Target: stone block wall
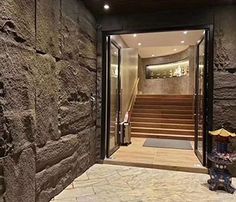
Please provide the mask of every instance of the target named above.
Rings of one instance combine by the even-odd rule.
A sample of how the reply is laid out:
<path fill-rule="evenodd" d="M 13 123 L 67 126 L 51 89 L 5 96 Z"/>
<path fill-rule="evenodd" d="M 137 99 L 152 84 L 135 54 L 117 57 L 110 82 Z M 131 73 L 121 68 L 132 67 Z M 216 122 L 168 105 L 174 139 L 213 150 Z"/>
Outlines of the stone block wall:
<path fill-rule="evenodd" d="M 214 112 L 213 116 L 214 122 L 214 129 L 218 129 L 223 126 L 227 129 L 232 132 L 236 132 L 236 6 L 230 6 L 228 7 L 224 7 L 224 9 L 219 8 L 215 9 L 215 26 L 214 63 Z M 233 140 L 231 146 L 231 148 L 236 152 L 236 140 Z M 231 169 L 235 177 L 236 175 L 236 163 Z"/>
<path fill-rule="evenodd" d="M 0 175 L 4 177 L 4 192 L 2 196 L 6 202 L 32 202 L 36 201 L 47 202 L 61 191 L 76 178 L 99 159 L 100 149 L 100 139 L 96 133 L 96 102 L 91 101 L 91 96 L 96 97 L 97 91 L 96 24 L 94 18 L 79 0 L 1 0 L 0 5 L 0 114 L 0 153 L 1 157 L 0 164 L 1 171 Z"/>

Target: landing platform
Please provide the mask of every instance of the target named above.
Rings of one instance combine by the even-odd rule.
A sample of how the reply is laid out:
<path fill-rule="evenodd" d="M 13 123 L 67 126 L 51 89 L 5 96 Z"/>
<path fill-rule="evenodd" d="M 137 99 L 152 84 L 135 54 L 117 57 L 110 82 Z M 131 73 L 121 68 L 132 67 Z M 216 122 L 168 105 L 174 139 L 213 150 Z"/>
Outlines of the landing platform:
<path fill-rule="evenodd" d="M 146 147 L 142 147 L 146 139 L 144 138 L 132 138 L 132 144 L 128 146 L 123 146 L 118 149 L 110 158 L 103 161 L 104 164 L 121 165 L 130 166 L 161 169 L 180 171 L 199 173 L 206 173 L 209 171 L 204 167 L 203 167 L 198 159 L 194 153 L 194 150 L 169 149 Z"/>

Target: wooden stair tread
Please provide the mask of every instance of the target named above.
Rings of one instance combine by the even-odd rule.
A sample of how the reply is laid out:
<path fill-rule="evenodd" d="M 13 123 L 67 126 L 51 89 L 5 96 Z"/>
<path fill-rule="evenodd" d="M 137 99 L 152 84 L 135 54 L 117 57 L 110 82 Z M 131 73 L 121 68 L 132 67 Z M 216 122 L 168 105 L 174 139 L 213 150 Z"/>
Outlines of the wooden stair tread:
<path fill-rule="evenodd" d="M 180 109 L 189 110 L 193 110 L 193 106 L 189 106 L 173 105 L 158 105 L 150 104 L 152 105 L 148 104 L 136 104 L 133 109 Z"/>
<path fill-rule="evenodd" d="M 180 94 L 182 95 L 178 94 L 170 94 L 172 95 L 168 94 L 137 94 L 137 96 L 154 96 L 159 97 L 157 96 L 164 97 L 162 96 L 171 97 L 193 97 L 193 95 L 185 94 Z"/>
<path fill-rule="evenodd" d="M 158 128 L 158 127 L 165 128 L 177 128 L 190 129 L 194 129 L 194 124 L 190 124 L 176 123 L 158 123 L 142 122 L 132 122 L 131 120 L 131 123 L 132 127 L 149 127 L 153 128 L 151 127 Z"/>
<path fill-rule="evenodd" d="M 133 113 L 160 113 L 173 114 L 171 113 L 176 114 L 189 114 L 193 115 L 193 110 L 189 110 L 177 109 L 140 109 L 134 108 L 133 111 Z"/>
<path fill-rule="evenodd" d="M 131 120 L 131 122 L 144 122 L 142 121 L 153 123 L 176 123 L 180 122 L 183 123 L 181 122 L 189 123 L 193 123 L 194 125 L 194 120 L 192 119 L 180 119 L 164 118 L 157 118 L 141 117 L 132 117 Z"/>
<path fill-rule="evenodd" d="M 165 101 L 156 101 L 150 100 L 143 102 L 145 101 L 140 101 L 136 100 L 135 104 L 150 105 L 158 105 L 171 106 L 175 105 L 176 107 L 176 105 L 183 106 L 193 106 L 193 103 L 191 102 L 181 102 L 183 101 L 176 102 L 170 101 L 172 102 L 168 101 L 170 102 L 163 100 Z"/>
<path fill-rule="evenodd" d="M 169 129 L 165 128 L 156 128 L 142 127 L 132 127 L 132 129 L 136 129 L 149 130 L 161 130 L 168 131 L 183 132 L 194 132 L 194 130 L 188 129 L 177 129 L 167 128 Z"/>
<path fill-rule="evenodd" d="M 139 122 L 131 121 L 132 124 L 155 124 L 159 125 L 157 124 L 166 125 L 173 125 L 188 126 L 194 126 L 194 124 L 187 124 L 183 123 L 185 124 L 181 123 L 154 123 L 150 122 L 152 123 L 148 122 Z"/>
<path fill-rule="evenodd" d="M 132 132 L 131 135 L 132 137 L 141 138 L 152 138 L 167 139 L 171 139 L 184 140 L 188 140 L 192 141 L 194 140 L 194 136 L 183 135 L 167 134 L 162 134 L 150 133 L 146 133 Z"/>
<path fill-rule="evenodd" d="M 136 117 L 143 117 L 158 118 L 162 117 L 165 118 L 170 118 L 174 117 L 183 118 L 193 118 L 193 115 L 191 114 L 173 114 L 157 113 L 159 114 L 155 113 L 137 113 L 135 112 L 131 114 L 133 115 L 131 116 Z"/>
<path fill-rule="evenodd" d="M 163 134 L 167 134 L 184 135 L 194 135 L 194 130 L 178 129 L 156 128 L 148 128 L 144 127 L 146 128 L 138 127 L 132 127 L 131 130 L 131 132 L 149 133 Z"/>
<path fill-rule="evenodd" d="M 136 96 L 137 99 L 142 98 L 148 98 L 163 99 L 193 99 L 193 96 L 189 95 L 191 96 L 185 95 L 136 95 Z"/>

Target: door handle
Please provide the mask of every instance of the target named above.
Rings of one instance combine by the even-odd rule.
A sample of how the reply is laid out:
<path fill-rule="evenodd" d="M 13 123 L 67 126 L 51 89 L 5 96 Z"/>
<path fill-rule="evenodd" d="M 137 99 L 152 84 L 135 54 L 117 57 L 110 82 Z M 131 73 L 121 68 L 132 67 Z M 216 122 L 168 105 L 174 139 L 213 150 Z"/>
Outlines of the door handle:
<path fill-rule="evenodd" d="M 90 101 L 92 102 L 96 102 L 96 98 L 94 96 L 90 96 Z"/>

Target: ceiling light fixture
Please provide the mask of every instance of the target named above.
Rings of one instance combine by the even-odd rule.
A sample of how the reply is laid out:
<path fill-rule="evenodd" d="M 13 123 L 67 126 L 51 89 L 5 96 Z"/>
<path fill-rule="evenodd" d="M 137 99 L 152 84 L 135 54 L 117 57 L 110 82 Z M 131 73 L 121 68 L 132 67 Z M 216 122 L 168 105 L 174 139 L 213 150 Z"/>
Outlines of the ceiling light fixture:
<path fill-rule="evenodd" d="M 189 31 L 186 31 L 182 32 L 186 35 L 188 32 Z"/>
<path fill-rule="evenodd" d="M 156 55 L 152 54 L 152 58 L 153 57 Z"/>
<path fill-rule="evenodd" d="M 137 34 L 133 34 L 133 37 L 137 37 Z"/>
<path fill-rule="evenodd" d="M 138 46 L 141 46 L 143 44 L 139 43 L 138 42 Z"/>
<path fill-rule="evenodd" d="M 177 51 L 177 49 L 174 49 L 174 51 Z"/>
<path fill-rule="evenodd" d="M 104 7 L 105 10 L 109 10 L 110 8 L 111 7 L 107 4 L 105 4 Z"/>
<path fill-rule="evenodd" d="M 186 42 L 185 41 L 181 41 L 182 44 Z"/>

